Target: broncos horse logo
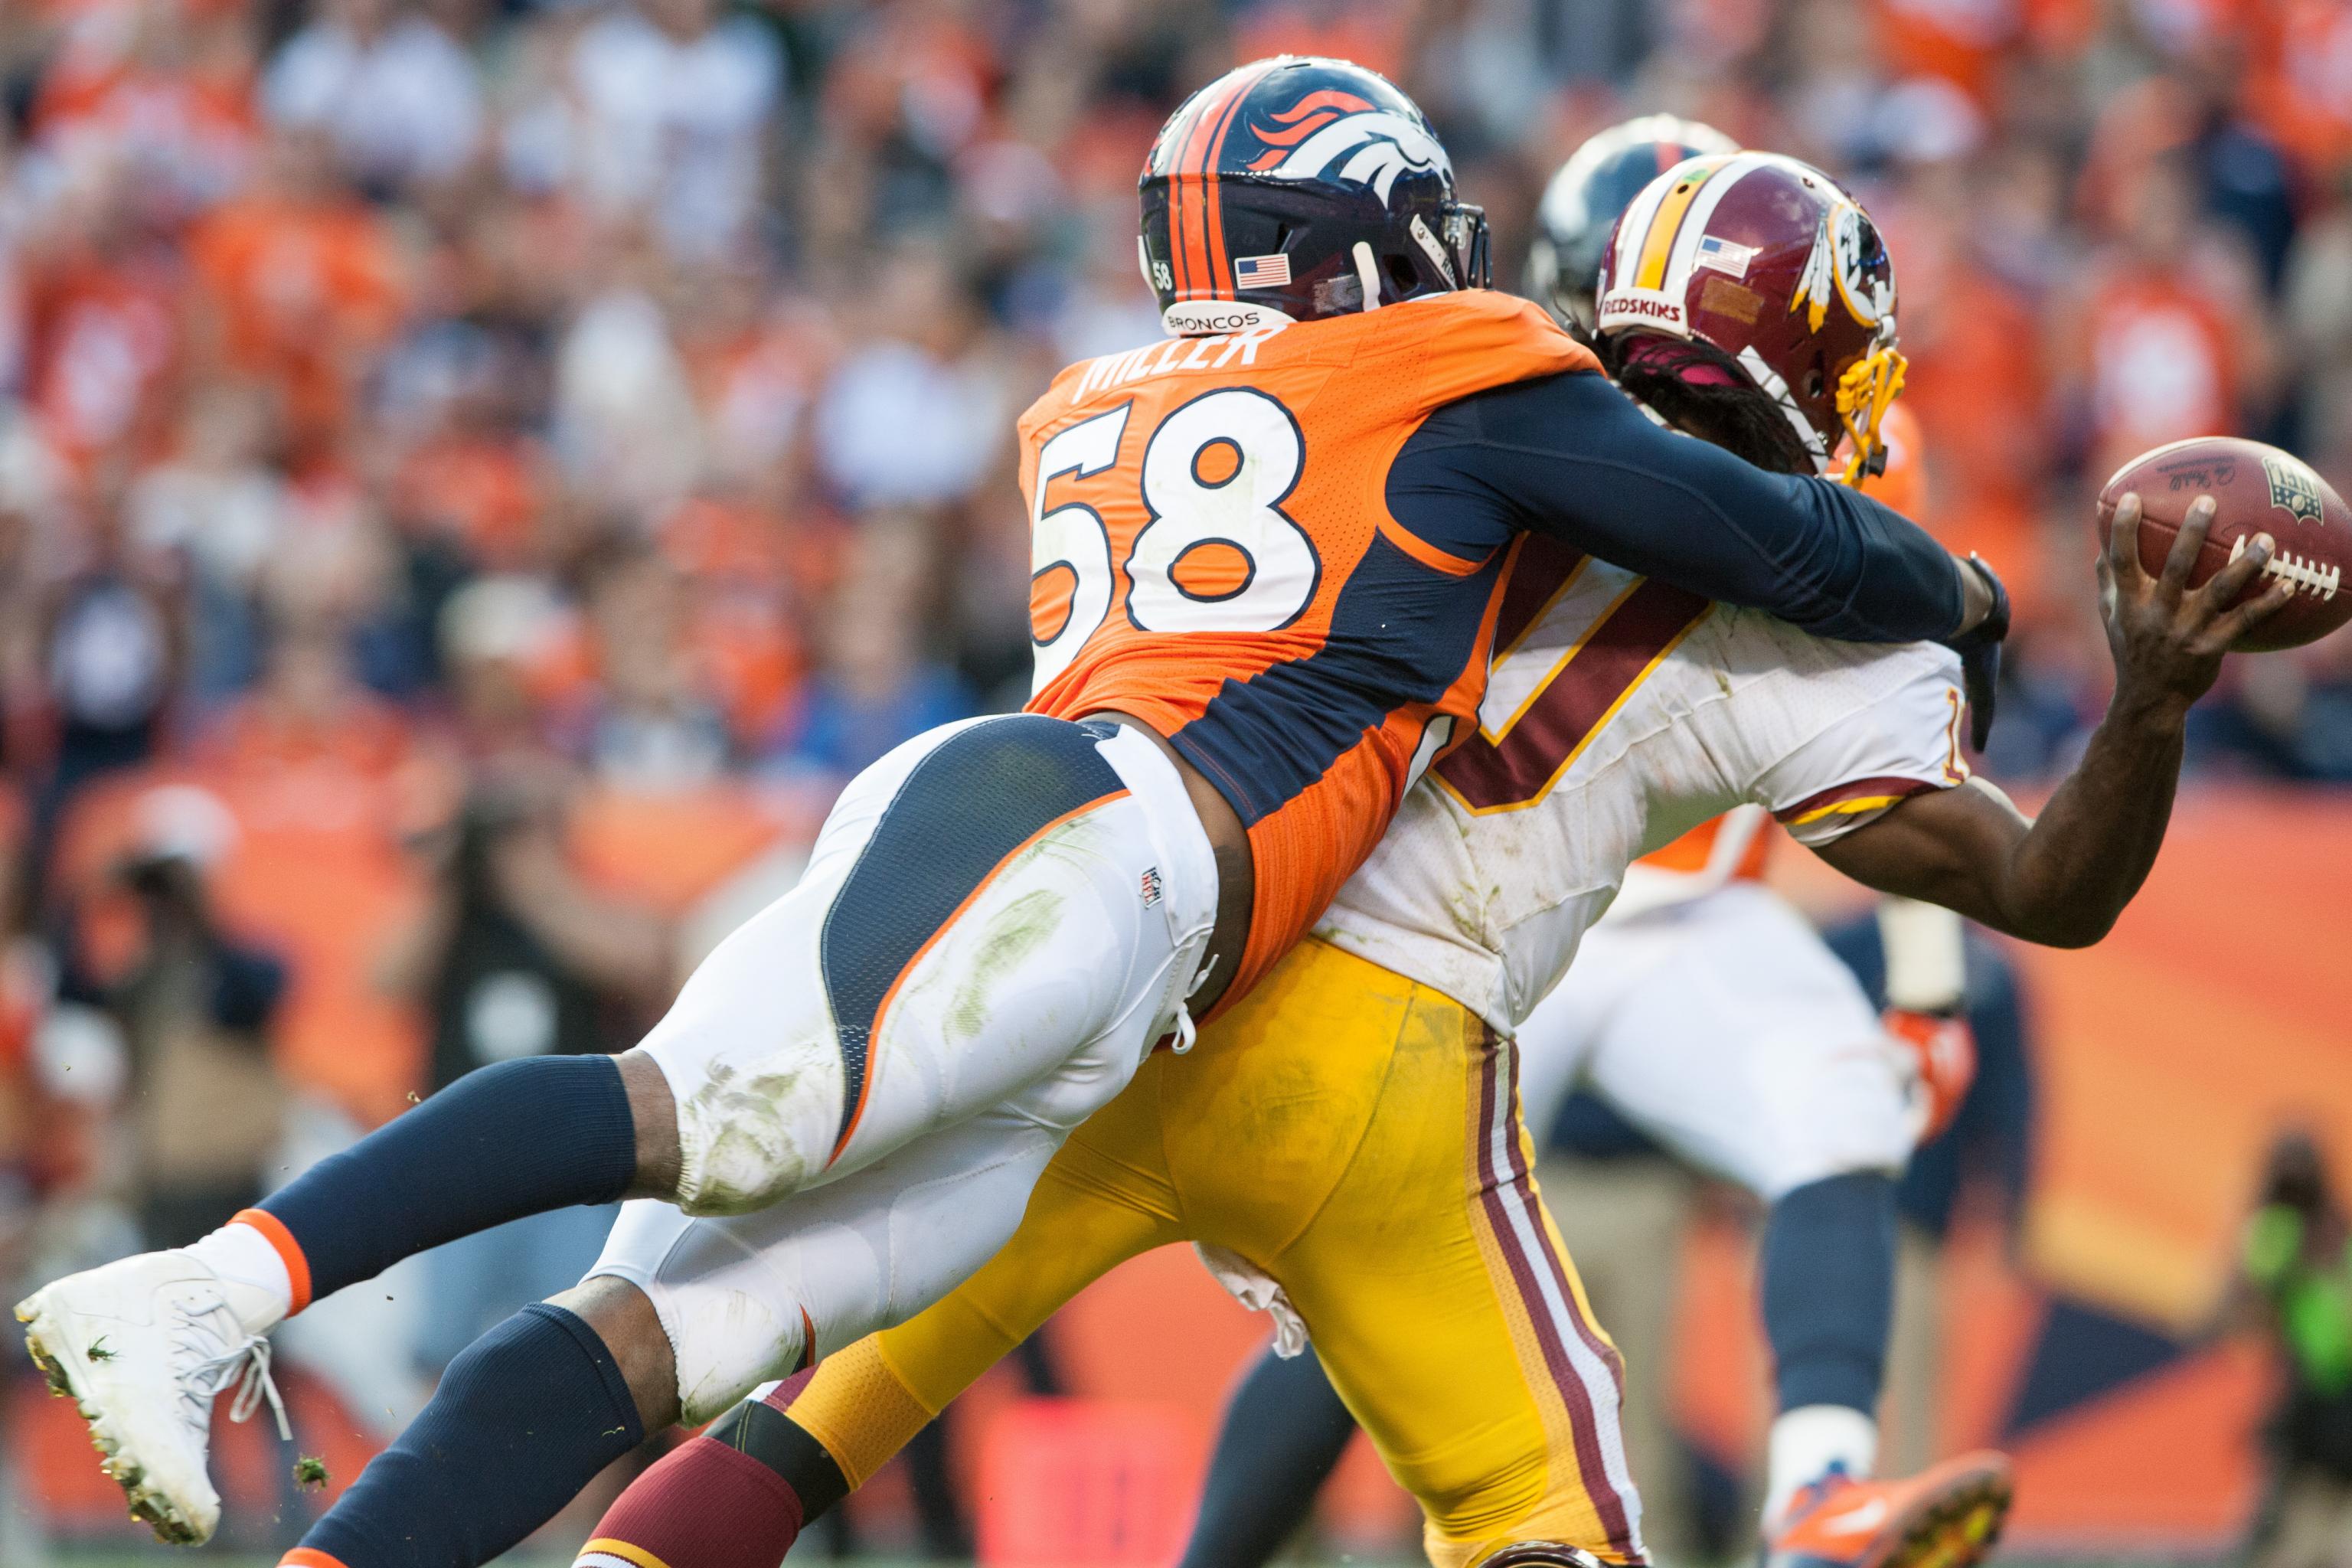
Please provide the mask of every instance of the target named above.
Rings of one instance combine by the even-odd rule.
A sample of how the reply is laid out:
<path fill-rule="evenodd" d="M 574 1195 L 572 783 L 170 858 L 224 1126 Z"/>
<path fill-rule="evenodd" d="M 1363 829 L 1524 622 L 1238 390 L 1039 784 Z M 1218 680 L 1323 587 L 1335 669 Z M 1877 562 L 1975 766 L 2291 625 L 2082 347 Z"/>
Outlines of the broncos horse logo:
<path fill-rule="evenodd" d="M 1337 164 L 1336 179 L 1370 186 L 1385 205 L 1397 176 L 1407 172 L 1434 171 L 1451 178 L 1451 166 L 1442 146 L 1424 126 L 1407 115 L 1380 109 L 1351 93 L 1328 89 L 1308 95 L 1289 109 L 1273 115 L 1274 125 L 1255 128 L 1258 139 L 1268 150 L 1249 164 L 1250 171 L 1278 179 L 1307 179 L 1322 175 Z"/>

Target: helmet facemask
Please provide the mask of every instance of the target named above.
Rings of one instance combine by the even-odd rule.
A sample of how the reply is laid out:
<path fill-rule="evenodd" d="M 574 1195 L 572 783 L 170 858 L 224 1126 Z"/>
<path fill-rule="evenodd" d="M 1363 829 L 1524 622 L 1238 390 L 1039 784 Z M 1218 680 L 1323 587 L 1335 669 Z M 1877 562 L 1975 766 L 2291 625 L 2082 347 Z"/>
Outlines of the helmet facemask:
<path fill-rule="evenodd" d="M 1903 390 L 1908 363 L 1895 344 L 1895 323 L 1891 315 L 1882 321 L 1879 342 L 1867 353 L 1852 363 L 1840 378 L 1835 396 L 1835 409 L 1850 449 L 1839 479 L 1841 482 L 1856 487 L 1885 471 L 1888 452 L 1879 428 L 1887 410 Z"/>
<path fill-rule="evenodd" d="M 1482 205 L 1455 201 L 1447 203 L 1443 226 L 1444 243 L 1452 257 L 1457 287 L 1466 289 L 1486 289 L 1492 286 L 1490 231 L 1486 215 Z"/>
<path fill-rule="evenodd" d="M 1790 309 L 1805 308 L 1811 330 L 1818 335 L 1835 314 L 1870 330 L 1867 346 L 1840 372 L 1825 412 L 1833 417 L 1833 426 L 1822 433 L 1832 444 L 1842 437 L 1850 449 L 1836 479 L 1853 486 L 1884 471 L 1887 456 L 1878 428 L 1887 408 L 1903 389 L 1906 363 L 1897 346 L 1893 272 L 1881 233 L 1856 202 L 1842 196 L 1822 214 L 1812 255 Z"/>

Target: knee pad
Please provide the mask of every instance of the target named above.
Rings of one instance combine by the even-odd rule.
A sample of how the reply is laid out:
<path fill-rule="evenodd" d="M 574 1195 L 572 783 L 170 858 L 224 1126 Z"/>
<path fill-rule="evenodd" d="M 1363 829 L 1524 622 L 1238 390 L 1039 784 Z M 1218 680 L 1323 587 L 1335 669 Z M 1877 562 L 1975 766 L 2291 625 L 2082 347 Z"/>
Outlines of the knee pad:
<path fill-rule="evenodd" d="M 1526 1542 L 1513 1544 L 1480 1560 L 1475 1568 L 1603 1568 L 1601 1561 L 1591 1552 L 1562 1543 L 1548 1542 Z"/>

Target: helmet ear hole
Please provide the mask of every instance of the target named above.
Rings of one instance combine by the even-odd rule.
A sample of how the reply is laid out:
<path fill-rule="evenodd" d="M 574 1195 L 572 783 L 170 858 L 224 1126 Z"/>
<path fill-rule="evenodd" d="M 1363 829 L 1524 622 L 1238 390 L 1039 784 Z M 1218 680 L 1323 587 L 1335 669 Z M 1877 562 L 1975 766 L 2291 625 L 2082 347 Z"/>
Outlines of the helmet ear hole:
<path fill-rule="evenodd" d="M 1411 258 L 1400 253 L 1391 251 L 1383 257 L 1382 265 L 1390 283 L 1399 296 L 1408 297 L 1416 292 L 1420 281 L 1418 274 Z"/>

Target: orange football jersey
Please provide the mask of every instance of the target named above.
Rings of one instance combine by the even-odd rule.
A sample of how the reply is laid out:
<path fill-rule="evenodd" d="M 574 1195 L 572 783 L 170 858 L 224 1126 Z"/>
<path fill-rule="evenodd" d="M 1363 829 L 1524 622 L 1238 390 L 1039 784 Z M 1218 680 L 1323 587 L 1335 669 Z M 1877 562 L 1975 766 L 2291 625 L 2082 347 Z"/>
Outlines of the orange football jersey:
<path fill-rule="evenodd" d="M 1511 551 L 1464 560 L 1408 532 L 1386 506 L 1388 470 L 1409 437 L 1436 409 L 1484 390 L 1598 363 L 1532 303 L 1475 289 L 1312 322 L 1177 339 L 1070 366 L 1021 420 L 1022 480 L 1033 526 L 1032 628 L 1036 665 L 1031 710 L 1070 719 L 1117 709 L 1154 726 L 1231 801 L 1249 831 L 1256 880 L 1251 939 L 1224 1002 L 1235 1001 L 1303 933 L 1379 839 L 1412 777 L 1450 728 L 1434 721 L 1473 715 L 1485 686 L 1496 599 Z"/>

